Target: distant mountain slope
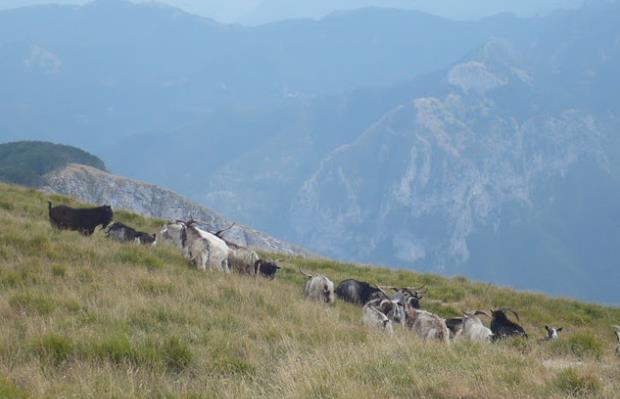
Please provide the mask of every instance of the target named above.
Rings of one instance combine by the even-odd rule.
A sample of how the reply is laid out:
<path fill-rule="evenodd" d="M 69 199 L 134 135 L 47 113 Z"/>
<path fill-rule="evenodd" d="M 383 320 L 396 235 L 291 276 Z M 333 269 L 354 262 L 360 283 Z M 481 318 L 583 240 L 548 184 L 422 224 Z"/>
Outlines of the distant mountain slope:
<path fill-rule="evenodd" d="M 617 134 L 620 118 L 620 48 L 616 45 L 619 34 L 620 3 L 595 3 L 579 11 L 554 15 L 535 31 L 535 41 L 492 40 L 448 70 L 436 81 L 434 93 L 419 96 L 394 108 L 356 139 L 329 154 L 300 190 L 291 211 L 299 242 L 332 256 L 399 264 L 421 270 L 464 275 L 516 286 L 620 304 L 616 282 L 620 280 L 615 253 L 620 242 L 620 142 Z M 334 244 L 344 240 L 346 245 Z"/>
<path fill-rule="evenodd" d="M 149 4 L 135 4 L 122 0 L 98 0 L 83 6 L 39 6 L 0 12 L 0 84 L 4 94 L 0 100 L 0 140 L 24 137 L 61 141 L 99 152 L 120 139 L 149 132 L 169 132 L 202 122 L 199 127 L 204 140 L 212 139 L 210 128 L 212 119 L 223 113 L 251 115 L 321 95 L 337 93 L 369 85 L 375 86 L 388 85 L 433 71 L 455 61 L 489 37 L 498 26 L 451 21 L 412 11 L 369 9 L 332 16 L 320 21 L 304 20 L 289 21 L 252 28 L 221 24 L 165 6 Z M 513 24 L 503 24 L 500 29 L 512 30 Z"/>
<path fill-rule="evenodd" d="M 545 14 L 553 10 L 561 8 L 576 8 L 582 4 L 583 0 L 478 0 L 444 0 L 438 1 L 416 0 L 326 0 L 298 1 L 294 2 L 287 0 L 264 0 L 250 13 L 239 20 L 243 23 L 254 24 L 266 23 L 289 18 L 319 18 L 334 12 L 372 6 L 379 7 L 417 10 L 446 18 L 467 19 L 477 19 L 500 13 L 513 13 L 523 16 L 532 16 Z"/>
<path fill-rule="evenodd" d="M 105 164 L 97 157 L 75 147 L 44 142 L 23 142 L 0 144 L 0 181 L 35 187 L 42 184 L 41 177 L 47 173 L 64 167 L 71 163 L 78 163 L 90 166 L 105 171 Z"/>
<path fill-rule="evenodd" d="M 52 171 L 43 177 L 43 190 L 66 195 L 84 202 L 99 204 L 108 204 L 117 209 L 126 209 L 146 216 L 155 217 L 167 220 L 187 220 L 191 218 L 196 219 L 210 231 L 218 231 L 229 226 L 233 223 L 215 212 L 188 200 L 173 192 L 153 185 L 113 175 L 98 169 L 83 165 L 72 164 L 62 169 Z M 226 238 L 241 245 L 248 246 L 271 252 L 306 256 L 312 254 L 298 246 L 280 240 L 245 226 L 236 225 L 226 233 Z"/>

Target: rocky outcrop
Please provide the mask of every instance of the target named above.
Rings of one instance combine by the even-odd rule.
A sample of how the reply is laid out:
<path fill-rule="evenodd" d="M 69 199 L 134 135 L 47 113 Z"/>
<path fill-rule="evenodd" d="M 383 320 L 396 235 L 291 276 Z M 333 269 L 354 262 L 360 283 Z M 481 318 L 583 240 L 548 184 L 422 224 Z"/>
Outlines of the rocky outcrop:
<path fill-rule="evenodd" d="M 214 211 L 199 205 L 169 190 L 150 184 L 114 175 L 92 167 L 78 164 L 71 164 L 64 168 L 49 173 L 43 176 L 43 190 L 69 196 L 82 201 L 99 205 L 108 204 L 115 209 L 126 209 L 147 216 L 170 220 L 180 219 L 185 220 L 192 218 L 199 221 L 210 231 L 217 231 L 230 226 L 232 222 Z M 295 255 L 310 256 L 310 252 L 300 247 L 280 240 L 246 226 L 236 225 L 226 233 L 226 238 L 238 244 L 271 252 Z"/>

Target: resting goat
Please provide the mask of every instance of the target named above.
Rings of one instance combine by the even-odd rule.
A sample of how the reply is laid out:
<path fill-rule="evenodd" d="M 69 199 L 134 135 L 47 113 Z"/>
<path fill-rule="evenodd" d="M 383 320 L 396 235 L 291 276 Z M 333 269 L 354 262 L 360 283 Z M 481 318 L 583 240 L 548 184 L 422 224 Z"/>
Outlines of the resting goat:
<path fill-rule="evenodd" d="M 544 342 L 557 339 L 559 338 L 559 334 L 563 329 L 563 327 L 557 328 L 551 326 L 545 325 L 544 327 L 547 333 L 547 335 L 543 338 L 538 341 L 540 342 Z"/>
<path fill-rule="evenodd" d="M 64 205 L 52 206 L 52 202 L 48 200 L 48 211 L 51 225 L 61 230 L 71 230 L 78 231 L 85 236 L 89 236 L 93 234 L 97 226 L 101 225 L 105 229 L 113 219 L 113 211 L 109 205 L 93 208 L 74 208 Z"/>
<path fill-rule="evenodd" d="M 474 312 L 468 312 L 464 314 L 462 321 L 462 330 L 459 336 L 463 339 L 478 342 L 491 342 L 493 335 L 492 331 L 484 325 L 478 316 L 482 315 L 490 317 L 488 314 L 482 311 L 476 311 Z"/>
<path fill-rule="evenodd" d="M 395 305 L 394 302 L 388 299 L 375 299 L 366 303 L 363 308 L 363 315 L 362 319 L 364 324 L 370 327 L 379 329 L 391 334 L 393 333 L 393 329 L 391 319 L 386 315 L 391 312 L 392 312 Z"/>
<path fill-rule="evenodd" d="M 353 279 L 346 279 L 339 283 L 335 292 L 338 297 L 339 298 L 347 302 L 362 305 L 374 299 L 383 299 L 388 298 L 387 294 L 382 289 L 367 282 Z"/>
<path fill-rule="evenodd" d="M 443 343 L 449 343 L 450 333 L 444 319 L 432 313 L 423 310 L 417 309 L 411 304 L 416 300 L 410 297 L 406 304 L 405 310 L 406 314 L 406 323 L 407 327 L 414 331 L 418 336 L 425 341 L 437 341 Z"/>
<path fill-rule="evenodd" d="M 524 329 L 519 325 L 508 319 L 505 312 L 510 312 L 514 314 L 518 321 L 520 321 L 518 314 L 514 310 L 507 308 L 491 309 L 492 316 L 491 329 L 493 333 L 493 340 L 496 341 L 507 337 L 514 336 L 528 337 Z"/>
<path fill-rule="evenodd" d="M 151 235 L 147 233 L 138 231 L 120 222 L 116 222 L 110 226 L 106 232 L 106 237 L 116 241 L 123 242 L 135 242 L 144 245 L 156 245 L 156 234 Z"/>

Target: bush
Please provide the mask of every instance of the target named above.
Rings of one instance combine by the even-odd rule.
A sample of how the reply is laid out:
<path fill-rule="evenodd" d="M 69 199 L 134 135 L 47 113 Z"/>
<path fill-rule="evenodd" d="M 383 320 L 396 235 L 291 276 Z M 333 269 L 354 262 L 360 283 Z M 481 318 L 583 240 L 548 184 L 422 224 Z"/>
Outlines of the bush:
<path fill-rule="evenodd" d="M 591 397 L 602 390 L 602 383 L 599 378 L 591 374 L 580 374 L 574 369 L 566 369 L 559 373 L 554 381 L 554 385 L 562 392 L 567 395 L 582 397 Z"/>

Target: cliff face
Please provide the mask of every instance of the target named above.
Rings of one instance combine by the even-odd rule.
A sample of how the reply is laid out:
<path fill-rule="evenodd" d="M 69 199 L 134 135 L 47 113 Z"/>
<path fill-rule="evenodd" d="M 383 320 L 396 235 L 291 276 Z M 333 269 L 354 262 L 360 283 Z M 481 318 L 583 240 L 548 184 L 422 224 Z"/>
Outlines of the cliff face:
<path fill-rule="evenodd" d="M 437 85 L 437 94 L 418 97 L 395 108 L 353 141 L 337 149 L 324 159 L 316 172 L 304 183 L 290 209 L 297 235 L 296 240 L 328 256 L 406 266 L 421 270 L 453 275 L 458 274 L 520 287 L 617 303 L 619 298 L 613 282 L 620 278 L 615 255 L 620 229 L 617 204 L 620 199 L 617 126 L 617 102 L 609 102 L 607 106 L 586 106 L 576 101 L 590 93 L 602 93 L 604 84 L 600 76 L 612 58 L 594 59 L 581 84 L 584 93 L 566 93 L 549 77 L 531 59 L 539 59 L 509 43 L 491 41 L 469 59 L 450 68 Z M 580 61 L 564 55 L 557 60 L 557 67 L 573 66 Z M 620 57 L 615 52 L 614 65 Z"/>
<path fill-rule="evenodd" d="M 100 205 L 109 204 L 115 209 L 125 209 L 144 215 L 169 220 L 181 219 L 186 220 L 192 218 L 200 221 L 210 231 L 215 231 L 223 229 L 231 225 L 232 221 L 205 207 L 199 205 L 171 191 L 157 186 L 111 174 L 92 167 L 76 164 L 72 164 L 64 168 L 49 173 L 43 176 L 43 190 L 70 196 L 79 200 Z M 240 225 L 236 225 L 224 235 L 229 240 L 238 244 L 272 252 L 308 256 L 312 254 L 301 247 L 280 240 L 248 227 Z"/>

